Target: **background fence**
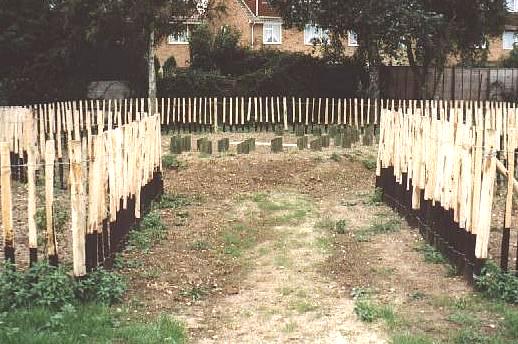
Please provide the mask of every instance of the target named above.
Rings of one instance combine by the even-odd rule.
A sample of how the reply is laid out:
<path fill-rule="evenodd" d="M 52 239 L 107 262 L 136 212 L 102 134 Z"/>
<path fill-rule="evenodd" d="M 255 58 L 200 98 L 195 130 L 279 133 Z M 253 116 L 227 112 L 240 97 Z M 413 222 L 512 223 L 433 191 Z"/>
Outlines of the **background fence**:
<path fill-rule="evenodd" d="M 498 101 L 513 101 L 518 100 L 518 68 L 479 68 L 445 67 L 443 71 L 437 68 L 429 68 L 423 88 L 421 88 L 413 69 L 409 66 L 389 66 L 382 68 L 382 95 L 387 98 L 402 99 L 432 99 L 455 100 Z M 421 74 L 423 69 L 419 68 Z"/>

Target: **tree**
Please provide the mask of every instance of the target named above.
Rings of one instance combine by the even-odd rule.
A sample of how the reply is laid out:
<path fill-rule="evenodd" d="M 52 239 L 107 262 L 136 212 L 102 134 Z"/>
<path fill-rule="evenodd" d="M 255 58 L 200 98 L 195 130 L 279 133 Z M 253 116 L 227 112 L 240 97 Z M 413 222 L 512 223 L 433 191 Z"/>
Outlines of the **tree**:
<path fill-rule="evenodd" d="M 449 56 L 470 54 L 477 43 L 481 42 L 484 37 L 501 33 L 505 11 L 504 0 L 324 0 L 316 1 L 308 0 L 269 0 L 273 5 L 278 7 L 288 26 L 297 26 L 301 28 L 308 23 L 313 22 L 331 31 L 334 36 L 341 39 L 346 39 L 349 30 L 357 34 L 359 45 L 357 55 L 365 61 L 365 67 L 369 74 L 369 86 L 366 93 L 371 97 L 379 97 L 379 68 L 382 64 L 384 57 L 400 58 L 405 55 L 409 63 L 417 73 L 419 66 L 427 67 L 433 65 L 444 66 Z M 419 72 L 424 74 L 428 68 L 420 68 Z M 419 80 L 423 82 L 425 75 L 420 75 Z"/>

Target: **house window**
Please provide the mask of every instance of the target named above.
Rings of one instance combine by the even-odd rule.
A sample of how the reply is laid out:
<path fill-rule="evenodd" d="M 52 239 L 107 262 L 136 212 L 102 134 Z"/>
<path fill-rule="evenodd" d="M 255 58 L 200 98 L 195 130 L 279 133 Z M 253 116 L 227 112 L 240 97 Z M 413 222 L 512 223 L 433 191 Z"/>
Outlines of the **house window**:
<path fill-rule="evenodd" d="M 506 3 L 508 12 L 518 12 L 518 0 L 506 0 Z"/>
<path fill-rule="evenodd" d="M 170 34 L 167 39 L 167 43 L 170 44 L 188 44 L 189 40 L 190 32 L 188 27 L 186 27 L 183 31 L 176 33 Z"/>
<path fill-rule="evenodd" d="M 357 33 L 356 33 L 353 31 L 348 31 L 348 46 L 353 47 L 359 46 L 358 41 Z"/>
<path fill-rule="evenodd" d="M 321 44 L 327 42 L 329 42 L 329 37 L 328 30 L 325 30 L 315 25 L 306 24 L 304 31 L 304 44 L 306 45 Z"/>
<path fill-rule="evenodd" d="M 502 39 L 503 43 L 503 49 L 508 50 L 512 50 L 515 44 L 518 43 L 518 39 L 517 32 L 515 31 L 504 31 Z"/>
<path fill-rule="evenodd" d="M 282 27 L 280 23 L 265 23 L 263 27 L 263 43 L 266 44 L 281 44 L 282 40 Z"/>

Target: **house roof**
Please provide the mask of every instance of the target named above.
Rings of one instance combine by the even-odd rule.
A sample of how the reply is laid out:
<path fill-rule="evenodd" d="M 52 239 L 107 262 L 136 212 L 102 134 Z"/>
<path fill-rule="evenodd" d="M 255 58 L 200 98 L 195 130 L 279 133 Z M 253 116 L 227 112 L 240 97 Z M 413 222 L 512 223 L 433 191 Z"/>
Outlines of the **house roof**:
<path fill-rule="evenodd" d="M 245 3 L 249 9 L 255 16 L 260 17 L 280 17 L 280 15 L 278 11 L 273 7 L 269 4 L 267 0 L 244 0 Z"/>

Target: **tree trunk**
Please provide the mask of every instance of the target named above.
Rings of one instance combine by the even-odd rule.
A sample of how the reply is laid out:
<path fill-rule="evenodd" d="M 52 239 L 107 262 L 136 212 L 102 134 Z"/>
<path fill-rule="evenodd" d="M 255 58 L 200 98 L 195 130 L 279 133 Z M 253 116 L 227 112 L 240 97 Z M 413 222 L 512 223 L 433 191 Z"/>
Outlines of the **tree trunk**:
<path fill-rule="evenodd" d="M 367 52 L 367 70 L 369 77 L 369 85 L 367 91 L 367 97 L 374 99 L 378 99 L 380 96 L 380 72 L 381 60 L 377 44 L 373 42 L 369 42 L 366 48 Z"/>
<path fill-rule="evenodd" d="M 155 101 L 157 93 L 156 77 L 155 70 L 155 53 L 154 30 L 151 30 L 149 36 L 148 59 L 148 77 L 149 75 L 148 83 L 149 115 L 154 115 L 155 111 Z"/>

